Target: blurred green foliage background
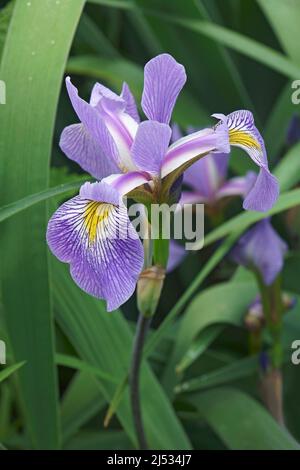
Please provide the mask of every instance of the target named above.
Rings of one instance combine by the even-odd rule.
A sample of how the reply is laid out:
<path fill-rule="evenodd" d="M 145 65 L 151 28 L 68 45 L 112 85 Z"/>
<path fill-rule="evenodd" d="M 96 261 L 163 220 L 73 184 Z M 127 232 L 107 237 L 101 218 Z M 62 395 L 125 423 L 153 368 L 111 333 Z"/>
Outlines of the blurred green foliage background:
<path fill-rule="evenodd" d="M 14 0 L 0 2 L 0 79 L 6 82 L 6 105 L 0 105 L 0 338 L 7 343 L 8 364 L 0 368 L 0 443 L 8 449 L 129 449 L 137 446 L 130 410 L 126 380 L 137 313 L 134 297 L 119 312 L 107 313 L 103 303 L 87 296 L 70 279 L 68 268 L 51 257 L 45 242 L 46 223 L 57 204 L 70 196 L 88 177 L 60 151 L 58 144 L 62 128 L 76 120 L 63 83 L 63 76 L 68 73 L 86 99 L 94 82 L 99 81 L 119 92 L 123 81 L 128 82 L 139 103 L 143 85 L 143 66 L 151 57 L 167 51 L 186 67 L 188 82 L 176 105 L 174 120 L 184 129 L 190 125 L 198 127 L 210 125 L 212 112 L 228 113 L 237 109 L 250 109 L 265 140 L 270 164 L 281 181 L 282 196 L 274 210 L 273 223 L 290 247 L 283 274 L 283 288 L 297 298 L 300 294 L 299 209 L 300 143 L 287 140 L 287 132 L 292 118 L 300 114 L 300 107 L 291 102 L 291 83 L 300 78 L 300 51 L 299 44 L 300 0 Z M 236 237 L 262 215 L 242 214 L 241 202 L 237 200 L 225 211 L 223 224 L 215 227 L 206 226 L 206 244 L 203 250 L 190 255 L 167 279 L 159 309 L 149 336 L 147 355 L 143 368 L 141 393 L 146 432 L 150 447 L 156 449 L 297 449 L 300 438 L 300 411 L 298 397 L 300 369 L 290 363 L 291 340 L 300 338 L 300 306 L 296 305 L 285 317 L 283 341 L 286 357 L 283 373 L 286 427 L 280 427 L 263 406 L 258 387 L 259 376 L 257 358 L 249 357 L 247 332 L 244 326 L 244 316 L 258 289 L 250 274 L 232 265 L 225 255 Z M 236 149 L 230 161 L 230 174 L 241 175 L 253 168 L 250 160 Z M 103 424 L 108 408 L 113 416 L 105 429 Z M 175 367 L 184 360 L 185 371 L 178 375 Z M 191 390 L 178 386 L 191 380 Z"/>

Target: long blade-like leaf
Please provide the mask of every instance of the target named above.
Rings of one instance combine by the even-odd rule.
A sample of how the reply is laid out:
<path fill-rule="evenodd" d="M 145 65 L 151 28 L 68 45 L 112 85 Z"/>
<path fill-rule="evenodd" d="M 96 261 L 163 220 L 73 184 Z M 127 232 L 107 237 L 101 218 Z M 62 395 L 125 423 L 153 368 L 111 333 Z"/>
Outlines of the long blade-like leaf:
<path fill-rule="evenodd" d="M 84 4 L 84 0 L 65 0 L 60 2 L 33 0 L 29 2 L 17 0 L 15 6 L 4 49 L 0 73 L 1 79 L 5 81 L 7 90 L 6 105 L 0 108 L 1 123 L 0 130 L 1 153 L 0 172 L 1 204 L 9 204 L 28 195 L 46 189 L 48 184 L 49 162 L 57 103 L 64 69 L 74 32 Z M 57 402 L 58 394 L 54 359 L 53 326 L 48 281 L 47 251 L 45 242 L 46 220 L 46 205 L 42 203 L 10 220 L 1 227 L 1 271 L 2 297 L 9 335 L 16 361 L 26 360 L 26 364 L 19 373 L 21 396 L 26 419 L 26 426 L 31 435 L 34 447 L 42 449 L 59 447 L 59 427 Z"/>
<path fill-rule="evenodd" d="M 148 13 L 154 15 L 178 25 L 191 30 L 208 37 L 232 49 L 269 67 L 285 76 L 294 79 L 300 75 L 300 66 L 290 59 L 286 57 L 281 53 L 244 35 L 224 27 L 214 24 L 208 22 L 191 19 L 181 18 L 174 15 L 169 15 L 158 12 L 147 10 Z"/>
<path fill-rule="evenodd" d="M 212 390 L 200 394 L 190 395 L 189 400 L 197 409 L 200 416 L 204 418 L 229 448 L 235 450 L 299 450 L 300 447 L 290 434 L 286 430 L 279 426 L 262 406 L 252 398 L 239 390 L 224 387 Z"/>
<path fill-rule="evenodd" d="M 68 267 L 53 259 L 53 277 L 54 297 L 56 306 L 57 318 L 61 327 L 76 349 L 81 359 L 113 376 L 117 382 L 121 381 L 129 366 L 132 346 L 133 336 L 129 326 L 120 312 L 116 311 L 110 314 L 106 312 L 103 302 L 98 301 L 81 291 L 74 283 L 70 276 Z M 142 376 L 141 395 L 143 406 L 144 423 L 150 447 L 158 449 L 175 449 L 190 448 L 190 444 L 181 425 L 163 391 L 147 364 L 144 364 Z M 118 409 L 118 418 L 128 435 L 135 444 L 135 435 L 132 422 L 128 393 L 125 393 Z M 101 391 L 101 401 L 103 396 L 107 402 L 111 401 L 116 386 L 108 381 L 99 380 Z"/>
<path fill-rule="evenodd" d="M 22 367 L 25 363 L 25 361 L 21 362 L 5 368 L 5 369 L 0 371 L 0 382 L 4 381 L 7 378 L 16 371 Z"/>
<path fill-rule="evenodd" d="M 71 192 L 79 188 L 83 184 L 83 179 L 78 182 L 64 184 L 51 188 L 45 190 L 34 194 L 32 194 L 12 203 L 0 208 L 0 223 L 12 216 L 17 214 L 22 211 L 40 202 L 45 201 L 55 196 L 61 195 L 66 193 Z"/>

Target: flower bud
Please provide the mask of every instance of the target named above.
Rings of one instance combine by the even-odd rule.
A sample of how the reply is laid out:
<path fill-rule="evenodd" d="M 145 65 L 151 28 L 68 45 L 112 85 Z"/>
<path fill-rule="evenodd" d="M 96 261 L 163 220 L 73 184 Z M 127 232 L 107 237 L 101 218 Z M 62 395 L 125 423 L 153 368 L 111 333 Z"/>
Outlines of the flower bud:
<path fill-rule="evenodd" d="M 262 305 L 259 297 L 252 302 L 252 303 L 249 307 L 249 308 L 244 320 L 246 328 L 250 331 L 259 331 L 264 325 L 264 315 Z"/>
<path fill-rule="evenodd" d="M 153 266 L 148 268 L 141 273 L 137 286 L 137 295 L 138 309 L 143 315 L 148 317 L 153 316 L 156 310 L 160 297 L 164 281 L 165 275 L 165 269 L 159 266 Z"/>

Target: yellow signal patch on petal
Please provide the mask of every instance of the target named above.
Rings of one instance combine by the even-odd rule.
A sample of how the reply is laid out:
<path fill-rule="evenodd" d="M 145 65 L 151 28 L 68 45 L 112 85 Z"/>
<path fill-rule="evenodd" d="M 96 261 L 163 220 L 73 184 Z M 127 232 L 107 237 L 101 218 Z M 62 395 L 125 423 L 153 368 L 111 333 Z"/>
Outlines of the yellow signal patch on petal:
<path fill-rule="evenodd" d="M 229 141 L 231 145 L 239 145 L 244 147 L 253 148 L 260 151 L 262 150 L 261 147 L 260 143 L 250 134 L 244 131 L 239 130 L 235 129 L 230 129 L 229 132 Z"/>
<path fill-rule="evenodd" d="M 91 201 L 87 206 L 84 214 L 84 218 L 85 226 L 87 230 L 90 242 L 93 243 L 96 237 L 98 225 L 107 219 L 109 215 L 112 204 L 103 203 L 99 202 Z"/>

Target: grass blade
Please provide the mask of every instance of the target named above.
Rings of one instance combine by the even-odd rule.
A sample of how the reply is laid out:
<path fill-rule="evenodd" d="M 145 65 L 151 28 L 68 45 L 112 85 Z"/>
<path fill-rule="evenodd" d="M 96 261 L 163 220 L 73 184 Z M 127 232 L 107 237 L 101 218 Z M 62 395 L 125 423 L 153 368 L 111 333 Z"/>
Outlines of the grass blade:
<path fill-rule="evenodd" d="M 198 411 L 197 416 L 204 418 L 229 448 L 233 450 L 299 450 L 299 445 L 287 431 L 278 425 L 263 407 L 255 400 L 243 392 L 236 389 L 222 387 L 189 397 L 189 402 L 195 406 Z"/>
<path fill-rule="evenodd" d="M 5 369 L 0 371 L 0 383 L 6 379 L 12 374 L 19 369 L 25 364 L 25 361 L 24 361 L 13 365 L 5 368 Z"/>
<path fill-rule="evenodd" d="M 74 377 L 66 392 L 64 393 L 61 408 L 61 415 L 63 438 L 64 443 L 68 441 L 72 436 L 78 432 L 80 428 L 100 411 L 107 404 L 103 397 L 102 398 L 100 387 L 97 381 L 90 373 L 84 372 L 78 372 Z"/>
<path fill-rule="evenodd" d="M 148 14 L 161 17 L 160 18 L 196 32 L 210 38 L 231 49 L 263 64 L 269 67 L 287 77 L 294 79 L 300 76 L 300 66 L 282 54 L 271 48 L 237 32 L 221 26 L 207 22 L 177 17 L 174 15 L 169 15 L 158 12 L 147 10 Z"/>
<path fill-rule="evenodd" d="M 34 193 L 42 191 L 48 187 L 49 165 L 56 109 L 65 65 L 73 36 L 84 4 L 84 0 L 66 0 L 62 2 L 49 2 L 16 0 L 6 40 L 1 65 L 0 75 L 7 85 L 6 105 L 0 108 L 1 118 L 0 134 L 1 150 L 0 175 L 1 203 L 5 205 Z M 27 430 L 30 434 L 34 447 L 39 449 L 58 448 L 60 439 L 58 413 L 58 396 L 54 354 L 53 327 L 48 279 L 47 251 L 45 241 L 47 211 L 45 203 L 39 203 L 36 207 L 9 220 L 1 228 L 1 269 L 2 297 L 9 336 L 15 361 L 26 360 L 26 364 L 18 374 Z"/>
<path fill-rule="evenodd" d="M 81 180 L 73 183 L 68 183 L 56 186 L 25 197 L 6 206 L 0 208 L 0 222 L 1 222 L 38 203 L 45 201 L 54 197 L 60 195 L 66 194 L 75 190 L 79 189 L 85 180 Z"/>
<path fill-rule="evenodd" d="M 56 306 L 57 318 L 62 329 L 77 351 L 81 359 L 113 376 L 119 384 L 127 370 L 130 360 L 133 336 L 128 324 L 120 312 L 116 311 L 111 314 L 107 313 L 103 303 L 87 295 L 76 286 L 70 277 L 68 267 L 53 259 L 53 277 L 54 297 Z M 190 448 L 190 444 L 181 425 L 157 380 L 146 363 L 143 368 L 141 391 L 145 427 L 151 448 L 164 449 L 175 449 Z M 117 411 L 118 417 L 124 429 L 134 445 L 136 442 L 129 403 L 128 392 L 123 397 Z M 108 403 L 111 402 L 116 386 L 108 381 L 98 380 L 102 395 Z"/>
<path fill-rule="evenodd" d="M 257 0 L 260 6 L 269 20 L 283 48 L 290 57 L 298 64 L 300 64 L 300 52 L 298 44 L 299 34 L 300 12 L 299 3 L 290 1 L 266 0 Z"/>

